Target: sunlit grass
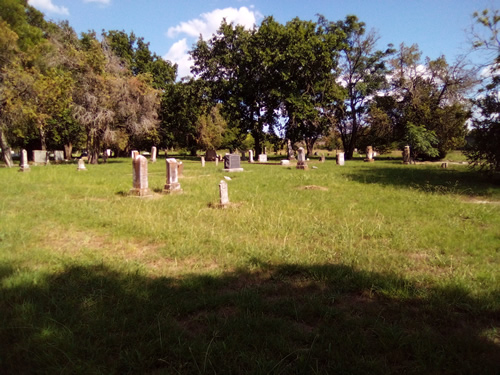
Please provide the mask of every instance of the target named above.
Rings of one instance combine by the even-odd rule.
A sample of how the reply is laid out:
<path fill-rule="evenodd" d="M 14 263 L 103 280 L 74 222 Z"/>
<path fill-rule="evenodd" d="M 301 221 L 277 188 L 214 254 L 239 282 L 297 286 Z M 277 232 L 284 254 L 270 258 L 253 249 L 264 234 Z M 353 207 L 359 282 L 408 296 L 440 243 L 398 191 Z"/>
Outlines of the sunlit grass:
<path fill-rule="evenodd" d="M 165 180 L 165 162 L 149 163 L 149 185 L 155 196 L 142 199 L 126 195 L 132 186 L 131 159 L 113 159 L 107 164 L 87 166 L 88 172 L 76 172 L 76 164 L 35 167 L 28 174 L 0 168 L 0 238 L 1 320 L 0 368 L 10 373 L 155 373 L 327 373 L 471 372 L 486 373 L 499 369 L 500 339 L 500 187 L 458 164 L 443 170 L 436 165 L 402 165 L 400 160 L 381 160 L 368 164 L 356 159 L 339 168 L 331 158 L 324 164 L 313 159 L 307 172 L 293 167 L 243 164 L 244 173 L 227 173 L 211 162 L 203 168 L 197 160 L 184 160 L 184 175 L 180 180 L 184 194 L 161 195 Z M 230 208 L 217 210 L 219 180 L 229 177 Z M 28 352 L 33 354 L 24 363 L 20 359 Z"/>

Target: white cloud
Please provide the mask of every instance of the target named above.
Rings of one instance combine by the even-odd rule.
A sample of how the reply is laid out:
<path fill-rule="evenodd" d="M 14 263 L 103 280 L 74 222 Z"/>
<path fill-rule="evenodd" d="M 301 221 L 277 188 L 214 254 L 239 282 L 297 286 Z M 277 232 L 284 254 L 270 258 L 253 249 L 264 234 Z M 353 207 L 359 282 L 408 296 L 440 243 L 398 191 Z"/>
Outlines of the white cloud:
<path fill-rule="evenodd" d="M 254 12 L 246 7 L 242 7 L 238 9 L 229 7 L 231 8 L 217 9 L 208 13 L 201 14 L 200 17 L 186 22 L 182 22 L 178 25 L 174 27 L 170 27 L 167 32 L 167 35 L 172 38 L 179 34 L 183 33 L 196 38 L 201 34 L 204 39 L 215 33 L 220 26 L 221 22 L 225 18 L 228 23 L 238 24 L 250 29 L 257 23 L 257 18 L 262 16 L 258 12 Z"/>
<path fill-rule="evenodd" d="M 111 2 L 111 0 L 84 0 L 85 3 L 98 3 L 104 5 L 109 5 Z"/>
<path fill-rule="evenodd" d="M 184 34 L 194 43 L 197 38 L 201 35 L 203 39 L 210 38 L 219 28 L 224 18 L 229 23 L 241 25 L 248 29 L 252 29 L 259 19 L 263 17 L 260 13 L 246 7 L 234 8 L 230 7 L 222 9 L 216 9 L 211 12 L 201 14 L 199 17 L 185 22 L 182 22 L 176 26 L 169 28 L 166 34 L 169 38 L 174 38 L 180 34 Z M 183 77 L 190 75 L 191 61 L 187 51 L 189 51 L 187 37 L 174 43 L 164 58 L 178 64 L 178 77 Z"/>
<path fill-rule="evenodd" d="M 186 38 L 185 38 L 175 42 L 164 57 L 165 59 L 178 64 L 178 68 L 177 75 L 180 78 L 185 77 L 190 75 L 190 71 L 191 65 L 190 57 L 188 53 L 189 48 L 188 47 Z"/>
<path fill-rule="evenodd" d="M 44 11 L 48 13 L 52 13 L 62 15 L 69 15 L 69 11 L 67 7 L 58 6 L 53 4 L 52 0 L 28 0 L 29 5 L 30 5 L 42 11 Z"/>

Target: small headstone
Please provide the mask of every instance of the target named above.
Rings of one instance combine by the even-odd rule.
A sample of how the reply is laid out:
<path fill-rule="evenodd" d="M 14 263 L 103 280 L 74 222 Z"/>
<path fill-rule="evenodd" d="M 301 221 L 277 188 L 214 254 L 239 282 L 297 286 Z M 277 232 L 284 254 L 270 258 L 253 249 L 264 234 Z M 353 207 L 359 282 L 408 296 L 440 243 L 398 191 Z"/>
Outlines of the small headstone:
<path fill-rule="evenodd" d="M 235 154 L 226 154 L 224 158 L 224 171 L 231 172 L 239 172 L 243 171 L 243 168 L 241 168 L 240 161 L 240 156 Z"/>
<path fill-rule="evenodd" d="M 204 167 L 205 167 L 205 157 L 203 156 L 201 156 L 201 166 Z"/>
<path fill-rule="evenodd" d="M 215 160 L 215 165 L 218 166 L 219 161 L 219 157 L 218 154 Z"/>
<path fill-rule="evenodd" d="M 287 141 L 287 146 L 288 160 L 295 160 L 295 157 L 291 141 L 289 138 Z"/>
<path fill-rule="evenodd" d="M 259 163 L 263 163 L 267 162 L 267 154 L 259 154 L 258 159 Z"/>
<path fill-rule="evenodd" d="M 325 162 L 325 156 L 326 155 L 322 154 L 319 160 L 322 164 L 323 163 Z"/>
<path fill-rule="evenodd" d="M 28 172 L 30 171 L 30 167 L 28 162 L 28 158 L 27 151 L 24 149 L 22 149 L 20 157 L 20 170 L 18 171 L 24 172 Z"/>
<path fill-rule="evenodd" d="M 248 153 L 249 151 L 249 163 L 254 163 L 254 155 L 253 150 L 249 150 Z"/>
<path fill-rule="evenodd" d="M 167 194 L 181 193 L 182 191 L 180 184 L 178 181 L 178 170 L 177 163 L 176 159 L 168 158 L 166 160 L 167 174 L 167 178 L 165 186 L 163 192 Z"/>
<path fill-rule="evenodd" d="M 64 157 L 64 151 L 63 151 L 58 150 L 54 151 L 54 158 L 55 162 L 63 162 L 65 160 Z"/>
<path fill-rule="evenodd" d="M 78 160 L 78 164 L 77 171 L 82 171 L 87 170 L 85 166 L 85 161 L 81 158 L 79 159 Z"/>
<path fill-rule="evenodd" d="M 367 146 L 366 151 L 366 159 L 363 160 L 366 162 L 374 162 L 373 156 L 374 158 L 373 150 L 372 146 Z"/>
<path fill-rule="evenodd" d="M 217 155 L 216 151 L 212 149 L 213 150 L 207 150 L 205 156 L 205 160 L 208 161 L 215 161 L 215 159 L 217 156 Z"/>
<path fill-rule="evenodd" d="M 32 158 L 35 165 L 44 165 L 49 164 L 49 156 L 47 152 L 48 151 L 38 150 L 33 150 L 33 158 Z"/>
<path fill-rule="evenodd" d="M 133 195 L 143 197 L 152 195 L 148 187 L 148 161 L 145 157 L 141 155 L 137 155 L 132 161 L 133 167 L 133 188 L 130 190 L 130 194 Z"/>
<path fill-rule="evenodd" d="M 336 164 L 342 166 L 345 164 L 344 157 L 344 152 L 337 152 L 336 160 Z"/>
<path fill-rule="evenodd" d="M 410 145 L 409 147 L 408 145 L 404 147 L 403 154 L 403 164 L 410 164 Z"/>
<path fill-rule="evenodd" d="M 184 166 L 182 161 L 178 161 L 177 168 L 178 166 L 178 177 L 182 177 L 183 176 L 183 172 Z"/>
<path fill-rule="evenodd" d="M 280 163 L 280 165 L 290 165 L 290 161 L 288 160 L 281 160 Z"/>
<path fill-rule="evenodd" d="M 111 149 L 107 149 L 105 150 L 106 154 L 106 155 L 108 158 L 111 157 L 112 153 L 112 150 Z"/>
<path fill-rule="evenodd" d="M 156 162 L 157 154 L 157 148 L 154 146 L 152 146 L 151 151 L 151 162 L 154 163 Z"/>
<path fill-rule="evenodd" d="M 220 201 L 220 207 L 225 208 L 223 207 L 227 207 L 230 203 L 228 195 L 228 187 L 227 183 L 223 180 L 221 180 L 219 185 Z"/>
<path fill-rule="evenodd" d="M 131 151 L 131 158 L 134 160 L 137 155 L 139 155 L 139 151 L 135 150 Z"/>
<path fill-rule="evenodd" d="M 307 170 L 308 168 L 307 162 L 306 161 L 304 149 L 301 146 L 298 150 L 297 164 L 296 168 L 299 169 Z"/>

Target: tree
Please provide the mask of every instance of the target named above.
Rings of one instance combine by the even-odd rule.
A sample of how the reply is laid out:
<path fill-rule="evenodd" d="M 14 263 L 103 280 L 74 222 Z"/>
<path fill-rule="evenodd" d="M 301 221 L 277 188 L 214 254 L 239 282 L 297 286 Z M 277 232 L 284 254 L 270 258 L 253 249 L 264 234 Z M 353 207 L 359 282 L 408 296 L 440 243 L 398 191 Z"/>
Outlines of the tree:
<path fill-rule="evenodd" d="M 267 17 L 258 29 L 246 30 L 243 26 L 227 24 L 224 20 L 216 35 L 208 41 L 200 39 L 191 53 L 194 63 L 193 73 L 210 84 L 213 101 L 223 103 L 225 113 L 231 122 L 238 125 L 242 132 L 250 132 L 255 140 L 256 153 L 261 153 L 265 136 L 264 127 L 271 129 L 278 123 L 278 110 L 280 103 L 279 93 L 276 89 L 276 78 L 279 73 L 273 68 L 273 58 L 277 51 L 270 36 L 281 26 L 271 17 Z"/>
<path fill-rule="evenodd" d="M 348 15 L 345 20 L 334 23 L 329 23 L 322 17 L 319 21 L 330 29 L 341 29 L 345 35 L 345 42 L 341 51 L 340 74 L 339 80 L 346 91 L 345 99 L 333 114 L 337 117 L 336 125 L 341 137 L 346 159 L 351 159 L 360 137 L 364 133 L 360 130 L 367 126 L 366 114 L 370 106 L 371 99 L 383 88 L 386 82 L 387 70 L 385 64 L 385 59 L 395 51 L 391 47 L 384 51 L 374 49 L 379 38 L 374 31 L 366 32 L 365 23 L 359 21 L 355 15 Z"/>
<path fill-rule="evenodd" d="M 467 146 L 466 154 L 472 166 L 477 166 L 485 170 L 492 172 L 500 172 L 500 99 L 499 95 L 500 83 L 500 40 L 499 36 L 500 20 L 500 12 L 497 10 L 485 10 L 480 13 L 475 12 L 474 16 L 476 23 L 487 29 L 489 35 L 483 36 L 477 33 L 473 33 L 473 48 L 486 53 L 486 59 L 485 64 L 487 73 L 483 85 L 477 94 L 478 97 L 473 101 L 473 117 L 471 134 L 472 142 Z"/>
<path fill-rule="evenodd" d="M 217 150 L 222 145 L 224 138 L 224 134 L 227 127 L 227 123 L 221 114 L 221 104 L 213 106 L 209 112 L 200 116 L 199 117 L 196 123 L 197 143 L 198 147 L 206 150 L 210 149 Z"/>
<path fill-rule="evenodd" d="M 409 47 L 402 44 L 396 56 L 390 61 L 393 68 L 391 76 L 391 90 L 384 96 L 377 97 L 372 109 L 385 112 L 392 125 L 392 139 L 386 140 L 390 142 L 395 141 L 400 143 L 400 147 L 409 142 L 414 158 L 418 156 L 425 158 L 443 158 L 449 150 L 463 145 L 469 111 L 466 95 L 475 82 L 469 71 L 465 70 L 460 62 L 450 67 L 443 56 L 435 60 L 427 59 L 421 64 L 421 53 L 416 44 Z M 378 120 L 382 119 L 378 113 Z"/>

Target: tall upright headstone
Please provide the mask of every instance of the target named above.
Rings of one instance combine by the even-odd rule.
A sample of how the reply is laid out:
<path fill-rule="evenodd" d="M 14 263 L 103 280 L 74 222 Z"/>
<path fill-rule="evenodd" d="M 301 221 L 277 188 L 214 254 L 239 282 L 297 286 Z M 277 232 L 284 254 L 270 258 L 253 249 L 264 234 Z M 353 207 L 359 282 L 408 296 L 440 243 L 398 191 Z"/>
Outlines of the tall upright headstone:
<path fill-rule="evenodd" d="M 254 163 L 254 157 L 253 150 L 249 150 L 248 153 L 249 151 L 249 163 Z"/>
<path fill-rule="evenodd" d="M 167 171 L 166 182 L 163 192 L 167 194 L 181 193 L 182 191 L 180 184 L 178 181 L 178 168 L 176 159 L 172 158 L 166 158 L 166 167 Z"/>
<path fill-rule="evenodd" d="M 366 159 L 363 160 L 366 162 L 374 162 L 374 155 L 372 146 L 367 146 L 366 151 Z"/>
<path fill-rule="evenodd" d="M 295 152 L 293 150 L 292 142 L 291 140 L 287 140 L 287 148 L 288 160 L 295 160 Z"/>
<path fill-rule="evenodd" d="M 77 171 L 85 171 L 87 170 L 85 166 L 85 161 L 81 158 L 79 159 L 78 160 L 78 164 Z M 135 175 L 135 172 L 132 174 Z"/>
<path fill-rule="evenodd" d="M 303 148 L 301 146 L 298 150 L 297 164 L 296 168 L 299 169 L 307 170 L 308 169 L 307 160 L 306 162 L 305 152 Z"/>
<path fill-rule="evenodd" d="M 404 147 L 403 154 L 403 164 L 410 164 L 410 145 L 409 147 L 408 145 Z"/>
<path fill-rule="evenodd" d="M 28 155 L 26 150 L 24 149 L 22 149 L 20 157 L 20 170 L 18 171 L 24 172 L 28 172 L 30 171 L 30 167 L 28 161 Z"/>
<path fill-rule="evenodd" d="M 183 177 L 183 172 L 184 166 L 182 161 L 177 161 L 178 177 Z"/>
<path fill-rule="evenodd" d="M 142 197 L 152 195 L 148 187 L 148 161 L 145 157 L 141 155 L 137 155 L 132 161 L 133 167 L 133 186 L 129 194 Z"/>
<path fill-rule="evenodd" d="M 337 152 L 336 159 L 336 164 L 342 166 L 345 164 L 344 152 Z"/>
<path fill-rule="evenodd" d="M 221 180 L 219 185 L 220 201 L 220 207 L 227 207 L 230 203 L 228 193 L 228 187 L 227 183 L 223 180 Z"/>
<path fill-rule="evenodd" d="M 201 166 L 204 167 L 205 167 L 205 157 L 203 156 L 201 156 Z"/>
<path fill-rule="evenodd" d="M 217 154 L 217 157 L 215 159 L 215 165 L 218 166 L 219 161 L 219 157 Z"/>
<path fill-rule="evenodd" d="M 151 151 L 151 162 L 154 163 L 156 162 L 157 156 L 157 148 L 154 146 L 152 146 Z"/>

